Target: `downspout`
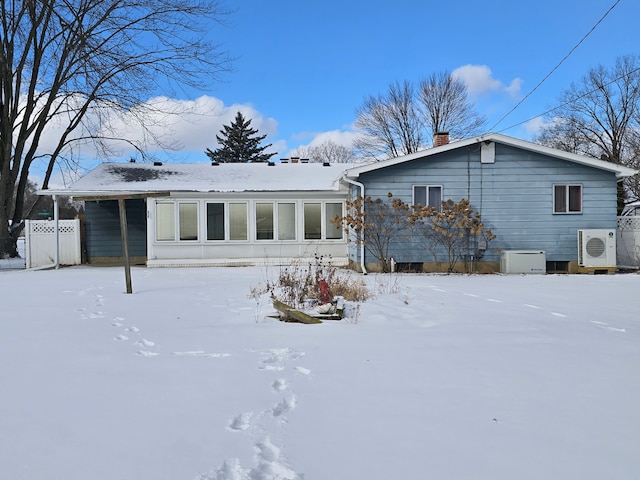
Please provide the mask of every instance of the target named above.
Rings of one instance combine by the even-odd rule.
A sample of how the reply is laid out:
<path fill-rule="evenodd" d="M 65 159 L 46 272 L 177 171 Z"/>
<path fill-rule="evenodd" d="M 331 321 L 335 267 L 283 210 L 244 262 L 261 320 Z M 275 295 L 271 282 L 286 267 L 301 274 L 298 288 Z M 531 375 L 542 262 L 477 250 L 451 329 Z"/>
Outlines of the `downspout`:
<path fill-rule="evenodd" d="M 362 229 L 361 248 L 360 256 L 361 258 L 361 267 L 363 275 L 367 275 L 367 271 L 365 265 L 365 254 L 364 233 L 364 229 Z M 365 190 L 364 184 L 361 183 L 354 180 L 349 179 L 343 174 L 341 179 L 347 183 L 360 187 L 360 192 L 363 199 Z M 364 203 L 361 208 L 364 209 Z"/>

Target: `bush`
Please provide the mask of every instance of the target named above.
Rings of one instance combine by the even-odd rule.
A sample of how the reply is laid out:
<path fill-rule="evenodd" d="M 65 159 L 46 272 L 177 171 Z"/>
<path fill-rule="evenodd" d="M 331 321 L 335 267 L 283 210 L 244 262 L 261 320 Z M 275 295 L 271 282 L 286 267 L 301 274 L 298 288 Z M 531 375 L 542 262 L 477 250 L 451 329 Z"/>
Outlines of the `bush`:
<path fill-rule="evenodd" d="M 369 299 L 369 292 L 363 279 L 358 276 L 353 271 L 340 269 L 331 263 L 332 258 L 316 255 L 313 263 L 306 265 L 294 264 L 281 268 L 275 281 L 268 280 L 260 293 L 268 293 L 274 298 L 295 308 L 301 308 L 310 300 L 319 304 L 322 294 L 321 287 L 322 279 L 326 282 L 332 296 L 341 296 L 347 301 L 361 302 Z"/>

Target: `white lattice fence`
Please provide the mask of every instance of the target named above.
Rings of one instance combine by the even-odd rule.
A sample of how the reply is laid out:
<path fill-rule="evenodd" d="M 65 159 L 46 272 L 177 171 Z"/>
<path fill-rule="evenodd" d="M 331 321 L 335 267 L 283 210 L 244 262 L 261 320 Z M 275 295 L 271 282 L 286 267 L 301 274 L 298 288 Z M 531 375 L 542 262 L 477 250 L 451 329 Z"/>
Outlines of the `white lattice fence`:
<path fill-rule="evenodd" d="M 25 232 L 26 268 L 32 268 L 51 265 L 55 263 L 56 247 L 55 222 L 47 220 L 26 221 Z M 64 265 L 77 265 L 81 263 L 80 223 L 78 219 L 73 220 L 59 220 L 59 264 Z"/>
<path fill-rule="evenodd" d="M 640 267 L 640 216 L 622 216 L 618 218 L 617 228 L 618 226 L 617 243 L 617 262 L 620 267 Z"/>

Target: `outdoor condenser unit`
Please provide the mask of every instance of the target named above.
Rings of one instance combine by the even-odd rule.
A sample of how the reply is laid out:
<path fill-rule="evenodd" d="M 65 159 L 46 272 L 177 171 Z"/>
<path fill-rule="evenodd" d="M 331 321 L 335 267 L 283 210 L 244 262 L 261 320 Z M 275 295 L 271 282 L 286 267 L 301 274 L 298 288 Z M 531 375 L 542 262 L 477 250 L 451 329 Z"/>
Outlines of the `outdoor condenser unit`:
<path fill-rule="evenodd" d="M 504 251 L 501 253 L 500 266 L 501 273 L 514 274 L 546 274 L 546 255 L 544 251 L 534 250 L 513 250 L 511 251 Z"/>
<path fill-rule="evenodd" d="M 578 262 L 580 267 L 616 267 L 616 229 L 591 229 L 589 230 L 578 230 Z"/>

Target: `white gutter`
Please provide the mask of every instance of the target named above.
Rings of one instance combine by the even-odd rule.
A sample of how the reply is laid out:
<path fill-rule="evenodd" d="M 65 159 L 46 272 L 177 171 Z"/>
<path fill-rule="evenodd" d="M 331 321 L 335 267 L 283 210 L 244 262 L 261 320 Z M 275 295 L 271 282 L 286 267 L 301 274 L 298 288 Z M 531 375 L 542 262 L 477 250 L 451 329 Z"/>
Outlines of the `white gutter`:
<path fill-rule="evenodd" d="M 362 272 L 365 276 L 368 273 L 365 266 L 365 259 L 364 228 L 362 229 L 361 248 L 360 256 L 361 258 L 361 266 Z M 356 186 L 360 188 L 360 192 L 363 199 L 366 198 L 364 194 L 365 190 L 364 184 L 361 183 L 354 180 L 349 179 L 343 174 L 341 179 L 348 183 Z M 364 211 L 364 204 L 363 202 L 362 207 Z"/>

